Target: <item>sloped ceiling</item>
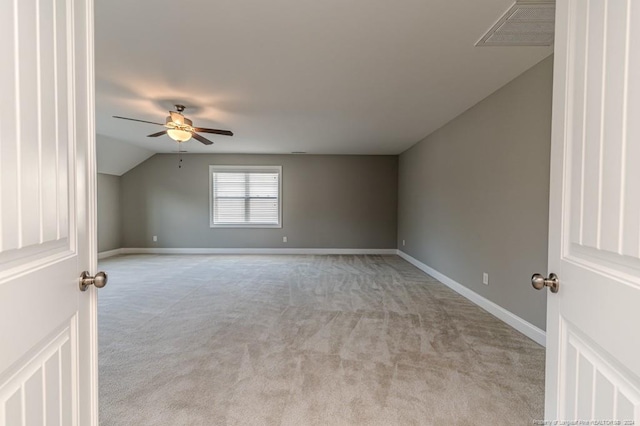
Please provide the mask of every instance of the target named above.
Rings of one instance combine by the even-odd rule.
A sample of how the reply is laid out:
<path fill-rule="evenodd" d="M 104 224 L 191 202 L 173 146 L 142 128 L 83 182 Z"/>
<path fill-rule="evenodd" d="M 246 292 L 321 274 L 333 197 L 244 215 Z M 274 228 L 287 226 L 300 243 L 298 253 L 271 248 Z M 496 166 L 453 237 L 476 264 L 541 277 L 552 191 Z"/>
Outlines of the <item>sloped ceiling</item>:
<path fill-rule="evenodd" d="M 177 145 L 167 137 L 149 138 L 144 136 L 162 129 L 152 125 L 113 119 L 112 114 L 162 122 L 174 103 L 186 104 L 186 114 L 199 126 L 234 130 L 235 137 L 211 136 L 216 144 L 206 147 L 193 140 L 183 145 L 190 152 L 227 153 L 287 153 L 301 150 L 312 154 L 399 154 L 551 53 L 551 47 L 474 47 L 475 43 L 512 4 L 512 0 L 348 0 L 278 0 L 266 1 L 230 0 L 197 1 L 137 0 L 96 1 L 96 53 L 97 133 L 103 136 L 122 141 L 153 152 L 172 152 Z"/>
<path fill-rule="evenodd" d="M 139 146 L 102 135 L 97 135 L 96 139 L 97 155 L 97 167 L 98 173 L 108 174 L 120 176 L 155 154 L 156 152 L 139 147 Z"/>

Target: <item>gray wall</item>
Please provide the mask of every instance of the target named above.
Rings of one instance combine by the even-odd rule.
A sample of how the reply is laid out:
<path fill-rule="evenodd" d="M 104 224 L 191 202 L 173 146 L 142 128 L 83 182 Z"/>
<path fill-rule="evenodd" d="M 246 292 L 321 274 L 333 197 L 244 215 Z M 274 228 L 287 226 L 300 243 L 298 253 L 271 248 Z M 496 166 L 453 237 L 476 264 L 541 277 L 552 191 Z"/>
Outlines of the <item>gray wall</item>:
<path fill-rule="evenodd" d="M 549 178 L 552 89 L 552 57 L 549 57 L 453 120 L 401 155 L 399 166 L 399 184 L 398 247 L 403 251 L 540 328 L 545 329 L 546 303 L 545 292 L 536 292 L 530 286 L 530 275 L 535 272 L 546 273 L 547 253 Z M 489 286 L 482 284 L 482 272 L 489 272 Z M 407 246 L 402 247 L 403 238 Z"/>
<path fill-rule="evenodd" d="M 218 155 L 200 154 L 184 155 L 181 169 L 177 169 L 177 156 L 173 154 L 157 154 L 122 176 L 123 247 L 210 248 L 396 248 L 397 216 L 397 182 L 398 156 L 254 155 Z M 283 169 L 283 229 L 225 229 L 209 227 L 209 165 L 281 165 Z M 288 236 L 288 243 L 282 243 L 282 236 Z M 158 243 L 151 241 L 154 235 L 158 235 Z"/>
<path fill-rule="evenodd" d="M 121 233 L 122 235 L 120 201 L 120 176 L 99 173 L 97 176 L 97 212 L 98 234 L 98 251 L 102 252 L 122 247 Z"/>

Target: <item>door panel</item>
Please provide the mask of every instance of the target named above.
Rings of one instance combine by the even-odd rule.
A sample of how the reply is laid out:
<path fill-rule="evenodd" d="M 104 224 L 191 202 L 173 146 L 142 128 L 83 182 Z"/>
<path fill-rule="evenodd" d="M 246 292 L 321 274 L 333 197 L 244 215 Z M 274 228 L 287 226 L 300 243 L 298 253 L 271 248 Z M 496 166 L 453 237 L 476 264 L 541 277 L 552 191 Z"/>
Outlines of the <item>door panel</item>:
<path fill-rule="evenodd" d="M 92 5 L 90 0 L 0 0 L 4 18 L 0 30 L 5 61 L 0 62 L 0 88 L 3 96 L 0 109 L 0 425 L 97 425 L 97 374 L 96 295 L 93 287 L 86 292 L 79 292 L 79 276 L 83 270 L 96 271 L 95 218 L 95 149 L 93 119 L 93 74 Z"/>
<path fill-rule="evenodd" d="M 625 158 L 623 164 L 625 172 L 625 182 L 640 182 L 640 169 L 638 161 L 640 157 L 640 144 L 628 142 L 640 140 L 640 123 L 638 119 L 640 115 L 640 96 L 626 96 L 626 127 L 625 138 L 627 142 L 625 146 Z M 640 258 L 640 196 L 636 187 L 632 185 L 625 185 L 623 190 L 624 206 L 622 213 L 622 218 L 624 233 L 621 250 L 623 255 Z M 627 65 L 626 92 L 636 94 L 640 92 L 640 81 L 637 77 L 640 73 L 640 27 L 638 23 L 640 19 L 640 3 L 629 0 L 628 4 L 629 12 L 629 19 L 627 41 L 626 47 L 628 56 Z"/>
<path fill-rule="evenodd" d="M 548 297 L 548 332 L 546 410 L 547 420 L 634 420 L 640 423 L 640 334 L 636 326 L 640 321 L 640 176 L 640 123 L 639 116 L 640 88 L 637 83 L 640 49 L 640 6 L 633 0 L 558 0 L 557 5 L 551 179 L 549 270 L 560 275 L 560 293 Z"/>
<path fill-rule="evenodd" d="M 569 323 L 565 320 L 561 325 L 563 332 L 562 338 L 563 368 L 565 372 L 563 387 L 565 391 L 561 392 L 559 419 L 634 419 L 633 409 L 638 409 L 640 405 L 640 394 L 635 383 L 631 382 L 624 366 L 617 360 L 609 355 L 607 350 L 583 335 L 578 328 Z"/>
<path fill-rule="evenodd" d="M 640 193 L 629 191 L 624 182 L 634 182 L 636 167 L 625 167 L 633 154 L 627 150 L 637 148 L 633 143 L 627 143 L 637 123 L 629 122 L 628 118 L 631 111 L 627 108 L 629 75 L 633 72 L 627 64 L 627 56 L 639 54 L 629 51 L 627 41 L 628 27 L 626 1 L 592 0 L 572 3 L 575 15 L 570 28 L 574 42 L 568 71 L 570 75 L 568 90 L 570 97 L 567 107 L 567 137 L 572 140 L 568 148 L 572 154 L 569 165 L 573 170 L 568 189 L 572 195 L 567 207 L 571 226 L 569 249 L 575 246 L 592 248 L 598 251 L 618 255 L 625 254 L 639 258 L 638 247 L 630 251 L 623 251 L 623 247 L 638 246 L 638 232 L 625 232 L 637 226 L 637 219 L 640 215 Z"/>
<path fill-rule="evenodd" d="M 22 365 L 20 370 L 14 373 L 4 386 L 0 394 L 0 405 L 4 406 L 6 413 L 5 420 L 7 425 L 22 425 L 23 415 L 26 425 L 43 425 L 46 418 L 46 425 L 65 425 L 77 423 L 73 419 L 77 407 L 73 407 L 75 400 L 72 396 L 78 392 L 77 387 L 69 373 L 74 368 L 75 362 L 73 356 L 77 349 L 77 318 L 75 316 L 66 323 L 64 328 L 57 333 L 42 348 L 38 348 L 28 362 Z"/>
<path fill-rule="evenodd" d="M 19 266 L 35 261 L 30 268 L 47 261 L 50 255 L 73 255 L 75 240 L 68 238 L 76 233 L 69 210 L 76 208 L 68 202 L 73 199 L 74 185 L 68 185 L 76 180 L 74 153 L 69 146 L 69 128 L 75 124 L 71 120 L 74 106 L 71 95 L 73 76 L 67 64 L 71 61 L 66 16 L 70 11 L 65 0 L 55 0 L 57 16 L 53 16 L 54 1 L 48 0 L 32 1 L 7 2 L 8 15 L 17 14 L 17 22 L 9 20 L 2 27 L 4 46 L 10 49 L 16 62 L 14 67 L 6 66 L 2 68 L 2 86 L 3 100 L 0 104 L 0 112 L 2 119 L 2 143 L 0 155 L 0 170 L 2 218 L 0 225 L 0 261 L 4 266 L 1 273 L 3 277 L 18 272 Z"/>

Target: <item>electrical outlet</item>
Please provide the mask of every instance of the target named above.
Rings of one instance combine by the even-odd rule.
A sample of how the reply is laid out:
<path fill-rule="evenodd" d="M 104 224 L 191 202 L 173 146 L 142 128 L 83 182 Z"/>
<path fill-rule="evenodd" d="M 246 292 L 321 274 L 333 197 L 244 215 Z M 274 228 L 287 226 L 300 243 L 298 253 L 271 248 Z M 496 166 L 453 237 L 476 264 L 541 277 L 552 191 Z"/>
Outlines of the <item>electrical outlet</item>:
<path fill-rule="evenodd" d="M 405 246 L 406 244 L 404 238 L 402 241 L 402 246 Z"/>
<path fill-rule="evenodd" d="M 285 236 L 283 236 L 283 243 L 284 243 L 288 242 L 288 238 Z"/>
<path fill-rule="evenodd" d="M 153 237 L 153 241 L 156 242 L 158 241 L 158 237 L 154 235 Z"/>
<path fill-rule="evenodd" d="M 489 277 L 488 273 L 483 273 L 483 277 L 482 280 L 483 284 L 488 285 L 489 283 Z"/>

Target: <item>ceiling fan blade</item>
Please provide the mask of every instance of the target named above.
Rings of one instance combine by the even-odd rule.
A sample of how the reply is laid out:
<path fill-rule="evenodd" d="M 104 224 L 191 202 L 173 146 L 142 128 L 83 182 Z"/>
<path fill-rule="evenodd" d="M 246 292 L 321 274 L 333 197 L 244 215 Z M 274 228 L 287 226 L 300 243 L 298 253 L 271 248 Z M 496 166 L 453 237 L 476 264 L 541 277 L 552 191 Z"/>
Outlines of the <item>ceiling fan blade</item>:
<path fill-rule="evenodd" d="M 194 132 L 192 134 L 193 138 L 197 140 L 206 145 L 212 145 L 213 143 L 213 142 Z"/>
<path fill-rule="evenodd" d="M 228 136 L 233 136 L 233 132 L 226 130 L 224 130 L 203 128 L 194 127 L 194 131 L 204 133 L 209 133 Z"/>
<path fill-rule="evenodd" d="M 163 123 L 159 123 L 142 120 L 124 117 L 118 116 L 113 116 L 113 118 L 121 119 L 139 122 L 164 126 L 164 124 Z"/>
<path fill-rule="evenodd" d="M 167 134 L 167 131 L 165 130 L 160 132 L 159 132 L 148 135 L 146 136 L 149 137 L 158 137 Z"/>

